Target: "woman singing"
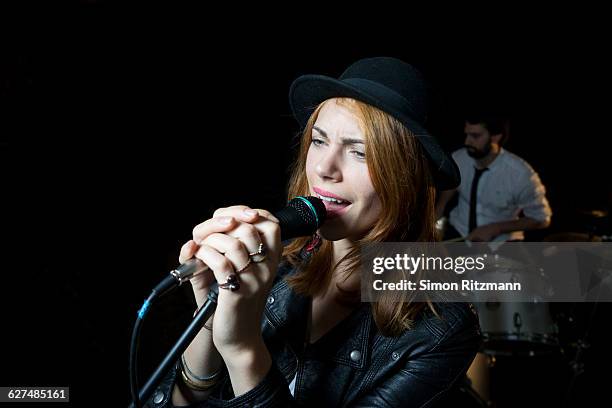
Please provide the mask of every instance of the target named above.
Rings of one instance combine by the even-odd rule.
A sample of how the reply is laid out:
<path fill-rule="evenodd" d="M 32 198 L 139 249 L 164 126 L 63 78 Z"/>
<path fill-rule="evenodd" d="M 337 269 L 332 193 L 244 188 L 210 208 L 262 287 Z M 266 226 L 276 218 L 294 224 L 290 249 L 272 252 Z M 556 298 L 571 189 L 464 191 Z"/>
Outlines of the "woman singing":
<path fill-rule="evenodd" d="M 392 242 L 430 242 L 436 240 L 434 207 L 436 188 L 449 189 L 459 185 L 458 168 L 423 127 L 425 115 L 425 84 L 415 68 L 395 58 L 368 58 L 353 63 L 339 79 L 316 75 L 301 76 L 293 84 L 289 93 L 293 113 L 303 128 L 300 151 L 289 182 L 289 197 L 312 195 L 322 199 L 327 209 L 327 219 L 314 236 L 296 239 L 282 248 L 278 221 L 269 212 L 240 205 L 216 210 L 212 218 L 194 227 L 193 238 L 181 248 L 180 262 L 196 256 L 211 268 L 213 274 L 204 273 L 190 280 L 198 307 L 203 303 L 214 278 L 220 285 L 217 310 L 186 350 L 176 368 L 148 404 L 152 407 L 188 406 L 197 407 L 279 406 L 330 407 L 432 407 L 468 368 L 481 344 L 478 320 L 468 304 L 400 301 L 383 296 L 378 302 L 362 303 L 360 297 L 360 249 L 369 243 Z"/>

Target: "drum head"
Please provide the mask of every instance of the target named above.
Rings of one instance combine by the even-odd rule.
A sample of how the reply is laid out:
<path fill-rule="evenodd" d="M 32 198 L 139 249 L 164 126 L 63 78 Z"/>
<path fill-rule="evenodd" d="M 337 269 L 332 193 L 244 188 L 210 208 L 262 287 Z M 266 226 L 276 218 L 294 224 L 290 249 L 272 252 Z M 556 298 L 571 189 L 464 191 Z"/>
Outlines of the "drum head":
<path fill-rule="evenodd" d="M 558 329 L 551 315 L 549 304 L 535 297 L 529 302 L 517 302 L 514 294 L 510 292 L 501 294 L 496 298 L 484 297 L 474 304 L 477 309 L 484 340 L 482 352 L 492 355 L 517 355 L 532 356 L 558 353 L 559 349 L 558 335 Z M 537 288 L 536 293 L 546 293 L 549 283 L 544 271 L 535 271 L 530 269 L 519 260 L 496 255 L 487 257 L 488 272 L 483 275 L 483 280 L 494 282 L 529 282 L 529 287 Z"/>

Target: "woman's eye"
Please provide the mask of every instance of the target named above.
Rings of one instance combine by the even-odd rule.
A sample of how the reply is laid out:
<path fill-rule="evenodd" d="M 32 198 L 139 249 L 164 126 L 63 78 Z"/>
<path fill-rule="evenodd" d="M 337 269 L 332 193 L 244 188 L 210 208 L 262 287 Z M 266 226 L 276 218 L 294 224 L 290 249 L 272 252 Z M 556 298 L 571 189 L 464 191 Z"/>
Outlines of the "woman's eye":
<path fill-rule="evenodd" d="M 312 144 L 316 146 L 320 146 L 321 145 L 325 143 L 322 140 L 318 139 L 312 139 Z"/>
<path fill-rule="evenodd" d="M 360 159 L 365 159 L 365 155 L 366 156 L 364 152 L 356 151 L 354 150 L 350 152 L 356 157 Z"/>

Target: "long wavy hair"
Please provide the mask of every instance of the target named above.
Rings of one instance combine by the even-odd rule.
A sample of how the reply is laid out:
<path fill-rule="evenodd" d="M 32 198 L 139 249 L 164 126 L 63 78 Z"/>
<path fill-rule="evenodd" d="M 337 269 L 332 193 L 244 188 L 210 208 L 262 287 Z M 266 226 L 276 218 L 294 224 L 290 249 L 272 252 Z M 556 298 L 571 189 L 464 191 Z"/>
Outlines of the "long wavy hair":
<path fill-rule="evenodd" d="M 360 252 L 364 244 L 382 242 L 432 242 L 437 240 L 435 225 L 435 197 L 436 191 L 428 160 L 414 134 L 392 116 L 372 106 L 350 98 L 335 98 L 335 102 L 346 107 L 357 115 L 365 137 L 366 161 L 373 186 L 382 204 L 380 216 L 367 234 L 357 241 L 351 251 L 332 266 L 332 243 L 324 239 L 319 248 L 307 262 L 303 262 L 300 253 L 311 238 L 306 237 L 295 240 L 283 250 L 283 259 L 298 267 L 298 273 L 286 279 L 297 293 L 313 296 L 322 292 L 328 285 L 335 269 L 342 266 L 346 279 L 356 273 L 360 273 Z M 373 317 L 379 330 L 386 336 L 396 336 L 407 330 L 426 304 L 410 301 L 410 295 L 401 290 L 393 293 L 384 293 L 380 300 L 371 304 Z M 312 130 L 323 103 L 314 110 L 303 131 L 297 159 L 292 167 L 288 190 L 288 198 L 309 194 L 309 187 L 306 175 L 306 160 L 312 137 Z M 360 292 L 345 290 L 337 286 L 345 302 L 359 302 Z M 431 302 L 426 302 L 433 308 Z"/>

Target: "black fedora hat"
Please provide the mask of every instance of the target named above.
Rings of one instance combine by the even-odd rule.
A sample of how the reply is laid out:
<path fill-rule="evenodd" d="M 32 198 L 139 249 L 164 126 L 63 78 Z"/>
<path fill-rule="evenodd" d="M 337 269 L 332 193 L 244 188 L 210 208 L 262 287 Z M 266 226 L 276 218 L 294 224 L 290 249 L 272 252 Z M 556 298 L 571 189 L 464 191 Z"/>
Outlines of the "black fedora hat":
<path fill-rule="evenodd" d="M 289 94 L 291 107 L 294 115 L 303 128 L 315 108 L 322 102 L 328 99 L 338 97 L 349 97 L 371 105 L 391 115 L 405 125 L 417 138 L 423 147 L 430 161 L 437 187 L 443 190 L 457 187 L 460 182 L 460 173 L 454 161 L 440 146 L 436 139 L 424 128 L 427 106 L 426 84 L 420 73 L 412 66 L 398 59 L 389 57 L 376 57 L 359 60 L 348 67 L 339 79 L 321 75 L 305 75 L 298 78 L 292 83 Z"/>

